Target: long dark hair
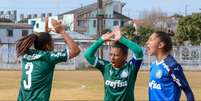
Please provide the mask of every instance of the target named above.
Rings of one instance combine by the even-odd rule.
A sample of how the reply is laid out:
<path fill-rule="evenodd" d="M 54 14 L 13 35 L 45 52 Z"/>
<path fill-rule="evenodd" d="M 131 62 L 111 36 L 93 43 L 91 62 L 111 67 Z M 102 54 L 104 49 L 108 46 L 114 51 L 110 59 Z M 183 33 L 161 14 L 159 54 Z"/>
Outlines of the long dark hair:
<path fill-rule="evenodd" d="M 46 45 L 48 44 L 51 48 L 52 50 L 53 48 L 52 42 L 53 42 L 52 38 L 50 34 L 46 32 L 41 32 L 36 35 L 35 33 L 34 33 L 26 36 L 18 40 L 16 44 L 17 57 L 18 57 L 27 53 L 30 47 L 34 45 L 34 48 L 37 50 L 50 50 L 48 49 L 47 49 Z"/>

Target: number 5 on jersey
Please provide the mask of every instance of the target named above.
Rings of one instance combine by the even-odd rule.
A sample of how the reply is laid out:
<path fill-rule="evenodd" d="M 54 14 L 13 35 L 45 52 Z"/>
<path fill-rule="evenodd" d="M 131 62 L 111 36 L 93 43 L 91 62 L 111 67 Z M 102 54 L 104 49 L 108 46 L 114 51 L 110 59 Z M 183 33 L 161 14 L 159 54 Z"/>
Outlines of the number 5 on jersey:
<path fill-rule="evenodd" d="M 30 89 L 31 87 L 31 82 L 32 78 L 31 74 L 33 70 L 33 64 L 30 62 L 28 62 L 25 66 L 27 78 L 26 80 L 23 80 L 23 84 L 25 89 Z"/>

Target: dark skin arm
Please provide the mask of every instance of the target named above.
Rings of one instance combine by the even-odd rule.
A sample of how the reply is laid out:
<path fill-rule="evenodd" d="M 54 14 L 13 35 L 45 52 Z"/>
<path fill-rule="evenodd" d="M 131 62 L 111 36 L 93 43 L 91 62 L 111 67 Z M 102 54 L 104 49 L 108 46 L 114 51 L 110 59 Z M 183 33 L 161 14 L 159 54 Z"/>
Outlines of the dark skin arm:
<path fill-rule="evenodd" d="M 49 22 L 48 17 L 45 17 L 45 32 L 50 32 L 49 28 L 48 27 L 48 20 Z"/>
<path fill-rule="evenodd" d="M 70 59 L 76 56 L 80 53 L 80 49 L 76 43 L 69 35 L 65 30 L 63 26 L 62 26 L 60 21 L 52 19 L 52 21 L 51 22 L 55 30 L 55 32 L 60 34 L 63 38 L 66 45 L 68 45 L 69 49 L 69 54 L 70 56 L 69 57 Z M 51 31 L 49 30 L 48 28 L 47 30 L 48 26 L 46 26 L 46 30 L 44 31 Z M 48 23 L 47 21 L 46 24 Z"/>
<path fill-rule="evenodd" d="M 131 50 L 135 55 L 135 57 L 139 59 L 143 58 L 143 52 L 140 46 L 137 44 L 131 41 L 124 37 L 122 37 L 120 27 L 118 26 L 116 26 L 113 31 L 114 32 L 112 32 L 115 36 L 114 40 L 117 41 L 118 41 L 126 46 L 130 49 L 131 49 Z"/>

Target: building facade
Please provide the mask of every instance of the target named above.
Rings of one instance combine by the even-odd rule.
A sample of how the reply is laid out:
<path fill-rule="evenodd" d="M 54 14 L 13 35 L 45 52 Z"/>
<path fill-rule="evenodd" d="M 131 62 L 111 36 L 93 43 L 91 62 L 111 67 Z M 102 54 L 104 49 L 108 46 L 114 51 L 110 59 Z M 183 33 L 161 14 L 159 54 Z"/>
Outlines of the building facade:
<path fill-rule="evenodd" d="M 28 19 L 28 24 L 32 26 L 33 27 L 33 31 L 36 32 L 44 32 L 45 30 L 45 16 L 36 18 Z M 49 18 L 49 22 L 48 22 L 49 24 L 49 28 L 53 28 L 51 24 L 51 19 L 56 19 L 57 21 L 58 17 L 59 16 L 52 16 L 47 18 Z"/>
<path fill-rule="evenodd" d="M 17 11 L 16 10 L 12 10 L 10 11 L 0 11 L 0 18 L 10 19 L 10 20 L 14 22 L 17 21 Z"/>
<path fill-rule="evenodd" d="M 32 26 L 27 24 L 23 24 L 11 23 L 0 23 L 0 35 L 1 33 L 0 38 L 0 43 L 15 43 L 17 40 L 26 35 L 32 33 Z"/>
<path fill-rule="evenodd" d="M 87 34 L 92 36 L 97 35 L 97 17 L 98 13 L 97 3 L 94 3 L 89 5 L 81 7 L 77 9 L 71 10 L 71 11 L 60 14 L 59 15 L 59 19 L 62 19 L 69 30 L 75 31 L 83 34 Z M 131 20 L 130 18 L 122 14 L 122 8 L 123 8 L 125 4 L 118 0 L 104 0 L 103 3 L 104 20 L 103 21 L 103 29 L 113 29 L 114 26 L 122 26 L 130 20 Z"/>

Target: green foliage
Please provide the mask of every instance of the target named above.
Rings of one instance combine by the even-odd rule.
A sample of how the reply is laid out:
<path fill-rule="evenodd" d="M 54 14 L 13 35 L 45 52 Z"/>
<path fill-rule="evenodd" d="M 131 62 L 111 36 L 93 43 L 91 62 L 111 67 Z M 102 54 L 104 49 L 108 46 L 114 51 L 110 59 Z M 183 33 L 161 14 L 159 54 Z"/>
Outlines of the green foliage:
<path fill-rule="evenodd" d="M 173 39 L 173 42 L 178 45 L 184 44 L 185 41 L 190 41 L 192 45 L 199 45 L 201 42 L 201 15 L 200 13 L 198 14 L 194 14 L 190 16 L 186 16 L 181 18 L 178 23 L 177 30 Z"/>
<path fill-rule="evenodd" d="M 177 13 L 176 13 L 171 16 L 173 17 L 175 17 L 180 18 L 184 16 Z"/>
<path fill-rule="evenodd" d="M 129 39 L 143 46 L 144 46 L 146 42 L 148 39 L 148 38 L 153 31 L 155 31 L 150 27 L 146 26 L 142 27 L 144 26 L 139 27 L 137 32 L 136 33 L 135 28 L 133 25 L 129 25 L 122 28 L 122 34 L 128 38 Z"/>
<path fill-rule="evenodd" d="M 126 25 L 128 26 L 124 26 L 121 30 L 122 30 L 122 34 L 126 36 L 130 39 L 132 39 L 133 35 L 134 37 L 135 27 L 132 25 Z"/>
<path fill-rule="evenodd" d="M 135 35 L 134 31 L 135 33 L 135 27 L 132 25 L 128 25 L 121 28 L 122 35 L 126 36 L 127 38 L 138 43 L 137 39 L 136 41 L 135 39 L 139 38 Z"/>
<path fill-rule="evenodd" d="M 122 34 L 129 39 L 143 46 L 144 46 L 146 42 L 148 39 L 148 38 L 153 31 L 154 31 L 151 27 L 147 26 L 143 26 L 139 27 L 137 33 L 135 27 L 132 25 L 128 25 L 121 28 L 121 30 Z M 107 29 L 103 30 L 103 33 L 109 32 L 113 31 L 110 29 Z"/>
<path fill-rule="evenodd" d="M 26 18 L 23 19 L 17 22 L 20 23 L 28 23 L 28 19 Z"/>
<path fill-rule="evenodd" d="M 139 41 L 140 39 L 140 43 L 139 44 L 144 46 L 146 43 L 146 42 L 151 34 L 154 32 L 154 29 L 148 26 L 143 26 L 145 27 L 140 27 L 138 28 L 138 32 L 140 36 Z"/>

